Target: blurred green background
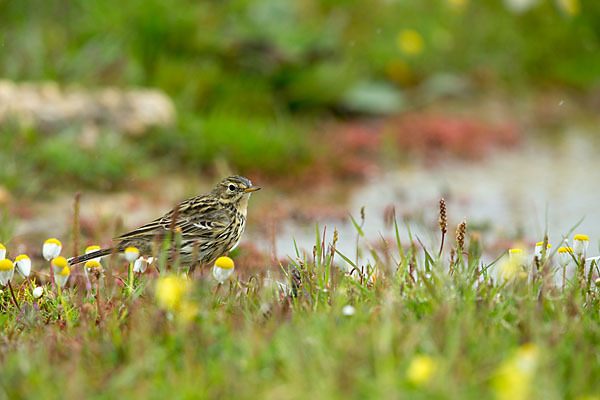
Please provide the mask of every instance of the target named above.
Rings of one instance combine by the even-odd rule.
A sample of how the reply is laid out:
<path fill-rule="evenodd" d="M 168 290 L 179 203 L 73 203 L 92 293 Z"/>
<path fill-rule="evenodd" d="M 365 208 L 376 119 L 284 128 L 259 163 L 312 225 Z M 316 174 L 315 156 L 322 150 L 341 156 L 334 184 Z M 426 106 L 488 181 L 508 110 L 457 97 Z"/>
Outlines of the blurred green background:
<path fill-rule="evenodd" d="M 586 95 L 600 84 L 600 2 L 596 0 L 488 0 L 484 1 L 454 0 L 299 0 L 291 2 L 272 0 L 193 1 L 189 0 L 29 1 L 0 1 L 0 78 L 18 81 L 55 81 L 64 86 L 76 85 L 91 89 L 109 86 L 159 88 L 173 99 L 178 114 L 175 126 L 151 131 L 143 136 L 122 135 L 118 132 L 104 132 L 94 148 L 77 147 L 78 126 L 46 133 L 17 123 L 3 123 L 0 150 L 0 181 L 8 190 L 32 195 L 54 183 L 56 174 L 68 177 L 74 185 L 114 189 L 131 179 L 144 178 L 160 172 L 195 171 L 210 173 L 216 163 L 224 162 L 237 172 L 275 177 L 302 174 L 327 147 L 321 140 L 321 128 L 326 122 L 399 113 L 419 106 L 415 99 L 433 98 L 457 91 L 466 85 L 479 91 L 507 91 L 513 96 L 550 87 Z"/>

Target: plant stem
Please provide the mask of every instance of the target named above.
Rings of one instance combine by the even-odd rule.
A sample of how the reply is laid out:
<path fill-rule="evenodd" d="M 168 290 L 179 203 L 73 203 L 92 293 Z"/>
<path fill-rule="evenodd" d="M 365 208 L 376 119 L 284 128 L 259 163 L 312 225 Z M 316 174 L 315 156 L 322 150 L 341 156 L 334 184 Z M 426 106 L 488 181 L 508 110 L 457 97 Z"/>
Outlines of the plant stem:
<path fill-rule="evenodd" d="M 441 243 L 439 252 L 438 257 L 438 258 L 441 257 L 443 249 L 445 237 L 445 231 L 442 231 Z"/>
<path fill-rule="evenodd" d="M 60 301 L 63 308 L 68 329 L 72 328 L 71 327 L 71 323 L 68 311 L 67 310 L 67 305 L 65 301 L 63 296 L 62 289 L 60 285 L 56 285 L 57 288 Z"/>
<path fill-rule="evenodd" d="M 9 279 L 8 284 L 12 297 L 14 303 L 19 312 L 21 312 L 21 310 L 16 299 L 12 286 L 10 281 Z"/>
<path fill-rule="evenodd" d="M 96 295 L 97 311 L 99 320 L 102 321 L 103 318 L 101 310 L 100 299 L 100 274 L 96 272 Z"/>
<path fill-rule="evenodd" d="M 133 293 L 134 276 L 133 269 L 134 262 L 130 262 L 129 264 L 128 271 L 128 289 L 129 295 L 130 297 Z"/>

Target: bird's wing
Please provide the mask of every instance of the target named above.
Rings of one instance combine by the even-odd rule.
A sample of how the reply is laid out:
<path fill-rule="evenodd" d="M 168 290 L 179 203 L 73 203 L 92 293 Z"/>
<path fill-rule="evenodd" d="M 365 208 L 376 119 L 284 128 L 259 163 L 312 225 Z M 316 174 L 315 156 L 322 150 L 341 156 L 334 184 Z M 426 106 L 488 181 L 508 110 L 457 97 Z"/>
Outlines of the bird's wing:
<path fill-rule="evenodd" d="M 230 223 L 230 217 L 226 210 L 218 204 L 217 200 L 204 196 L 200 196 L 186 200 L 177 207 L 175 224 L 171 223 L 176 209 L 170 211 L 162 217 L 155 220 L 132 231 L 118 237 L 114 240 L 121 241 L 125 239 L 138 238 L 146 236 L 154 238 L 161 238 L 173 227 L 181 231 L 182 237 L 213 237 Z"/>

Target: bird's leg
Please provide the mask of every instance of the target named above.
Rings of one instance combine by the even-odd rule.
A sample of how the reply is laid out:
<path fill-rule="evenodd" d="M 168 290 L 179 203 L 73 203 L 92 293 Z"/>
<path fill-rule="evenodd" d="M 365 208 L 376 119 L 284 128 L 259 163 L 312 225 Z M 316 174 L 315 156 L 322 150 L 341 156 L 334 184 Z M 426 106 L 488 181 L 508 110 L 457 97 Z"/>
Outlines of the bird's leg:
<path fill-rule="evenodd" d="M 204 266 L 204 264 L 202 264 L 197 261 L 196 261 L 189 267 L 188 272 L 188 277 L 190 278 L 193 276 L 194 272 L 198 266 L 199 264 L 201 267 L 201 275 L 203 274 Z"/>

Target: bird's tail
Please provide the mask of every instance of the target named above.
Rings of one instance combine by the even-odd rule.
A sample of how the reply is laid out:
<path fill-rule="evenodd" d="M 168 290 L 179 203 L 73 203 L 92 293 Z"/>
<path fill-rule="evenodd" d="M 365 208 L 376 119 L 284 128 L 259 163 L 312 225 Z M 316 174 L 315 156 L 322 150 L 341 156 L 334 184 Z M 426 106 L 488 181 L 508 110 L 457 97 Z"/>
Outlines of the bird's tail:
<path fill-rule="evenodd" d="M 68 259 L 68 264 L 73 265 L 83 263 L 91 259 L 106 256 L 113 253 L 119 251 L 113 247 L 112 248 L 108 248 L 97 250 L 87 254 L 75 257 Z"/>

